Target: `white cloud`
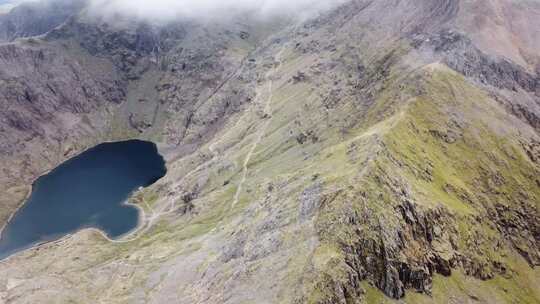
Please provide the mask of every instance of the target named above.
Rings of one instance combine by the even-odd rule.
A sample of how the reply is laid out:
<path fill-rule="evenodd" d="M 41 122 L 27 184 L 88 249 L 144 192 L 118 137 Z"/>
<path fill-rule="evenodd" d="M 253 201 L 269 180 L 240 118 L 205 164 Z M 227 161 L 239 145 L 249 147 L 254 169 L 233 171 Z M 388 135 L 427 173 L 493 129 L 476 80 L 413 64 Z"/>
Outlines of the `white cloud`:
<path fill-rule="evenodd" d="M 216 18 L 232 16 L 240 12 L 244 13 L 248 12 L 254 16 L 265 17 L 276 15 L 284 15 L 305 16 L 310 15 L 329 8 L 347 0 L 91 0 L 90 11 L 101 15 L 105 14 L 109 16 L 120 15 L 145 19 L 167 21 L 175 20 L 181 18 Z"/>
<path fill-rule="evenodd" d="M 0 14 L 7 13 L 13 8 L 24 2 L 36 1 L 38 0 L 0 0 Z"/>

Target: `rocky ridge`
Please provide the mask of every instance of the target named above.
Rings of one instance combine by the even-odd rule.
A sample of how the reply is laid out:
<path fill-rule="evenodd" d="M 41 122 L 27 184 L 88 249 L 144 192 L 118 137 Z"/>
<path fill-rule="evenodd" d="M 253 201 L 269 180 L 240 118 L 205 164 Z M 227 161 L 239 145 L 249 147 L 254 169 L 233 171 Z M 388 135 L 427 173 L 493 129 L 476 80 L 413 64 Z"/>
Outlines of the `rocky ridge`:
<path fill-rule="evenodd" d="M 41 38 L 32 38 L 0 46 L 2 118 L 2 162 L 4 175 L 2 181 L 15 196 L 6 198 L 6 217 L 20 202 L 21 191 L 40 171 L 99 141 L 126 138 L 155 139 L 166 157 L 169 173 L 157 185 L 134 194 L 133 201 L 142 204 L 152 216 L 129 242 L 110 243 L 88 230 L 62 240 L 18 254 L 0 264 L 0 289 L 5 302 L 34 302 L 46 298 L 52 302 L 230 303 L 249 302 L 317 303 L 432 302 L 536 303 L 540 297 L 534 287 L 539 283 L 540 233 L 538 206 L 540 198 L 538 151 L 539 78 L 534 45 L 518 44 L 526 58 L 509 49 L 486 49 L 485 31 L 462 21 L 481 13 L 467 1 L 392 1 L 351 1 L 318 17 L 299 23 L 196 24 L 185 22 L 164 27 L 144 23 L 122 27 L 88 19 L 83 13 Z M 500 0 L 477 7 L 503 7 L 506 15 L 534 14 L 540 10 L 536 2 L 515 4 Z M 522 33 L 523 37 L 538 35 L 533 30 Z M 59 157 L 46 157 L 60 149 Z"/>

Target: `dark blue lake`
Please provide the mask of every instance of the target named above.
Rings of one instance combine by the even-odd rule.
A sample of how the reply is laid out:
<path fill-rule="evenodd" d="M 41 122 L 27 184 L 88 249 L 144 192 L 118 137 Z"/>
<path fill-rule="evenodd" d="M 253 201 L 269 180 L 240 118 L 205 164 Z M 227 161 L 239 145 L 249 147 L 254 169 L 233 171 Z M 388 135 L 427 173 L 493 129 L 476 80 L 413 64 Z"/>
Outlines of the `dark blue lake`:
<path fill-rule="evenodd" d="M 2 232 L 0 239 L 0 259 L 39 243 L 55 240 L 80 229 L 92 227 L 98 228 L 114 239 L 133 230 L 138 224 L 139 212 L 136 208 L 125 204 L 131 193 L 140 187 L 149 186 L 165 175 L 166 171 L 164 160 L 153 143 L 135 140 L 121 142 L 100 144 L 67 161 L 37 180 L 33 185 L 32 193 L 25 204 L 18 210 Z"/>

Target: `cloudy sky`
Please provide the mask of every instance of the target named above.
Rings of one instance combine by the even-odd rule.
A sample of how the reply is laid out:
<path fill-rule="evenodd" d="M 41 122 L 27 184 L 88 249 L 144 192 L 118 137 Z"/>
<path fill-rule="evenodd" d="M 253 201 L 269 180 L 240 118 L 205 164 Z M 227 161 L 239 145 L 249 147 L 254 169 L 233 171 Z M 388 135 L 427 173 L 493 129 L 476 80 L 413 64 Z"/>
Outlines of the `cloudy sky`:
<path fill-rule="evenodd" d="M 2 13 L 7 12 L 19 2 L 23 2 L 20 0 L 0 0 L 0 13 Z"/>
<path fill-rule="evenodd" d="M 285 16 L 302 18 L 312 16 L 317 13 L 331 8 L 348 0 L 72 0 L 76 1 L 88 1 L 90 6 L 88 11 L 92 14 L 99 16 L 115 18 L 118 14 L 130 19 L 134 18 L 145 19 L 151 21 L 169 21 L 184 18 L 206 18 L 211 19 L 223 17 L 235 17 L 235 13 L 248 13 L 253 17 L 265 18 L 276 16 Z M 64 3 L 71 0 L 0 0 L 0 13 L 9 11 L 13 6 L 23 2 L 49 2 Z"/>
<path fill-rule="evenodd" d="M 334 6 L 346 0 L 91 0 L 91 10 L 100 13 L 117 13 L 124 14 L 141 18 L 166 20 L 175 19 L 181 17 L 199 18 L 204 17 L 216 17 L 229 15 L 240 11 L 247 11 L 260 16 L 270 16 L 278 14 L 293 14 L 299 16 L 309 15 Z"/>

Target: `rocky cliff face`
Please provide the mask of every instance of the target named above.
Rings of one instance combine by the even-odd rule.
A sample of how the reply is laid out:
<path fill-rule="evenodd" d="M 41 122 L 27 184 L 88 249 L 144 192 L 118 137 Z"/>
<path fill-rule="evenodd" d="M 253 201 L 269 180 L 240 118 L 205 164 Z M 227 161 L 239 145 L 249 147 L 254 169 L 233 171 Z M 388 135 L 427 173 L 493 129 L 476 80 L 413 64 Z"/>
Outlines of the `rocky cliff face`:
<path fill-rule="evenodd" d="M 103 117 L 110 107 L 124 100 L 126 92 L 125 82 L 113 71 L 110 63 L 97 59 L 92 61 L 94 65 L 92 69 L 85 68 L 78 59 L 75 59 L 60 46 L 49 46 L 37 41 L 30 40 L 21 43 L 0 45 L 0 61 L 2 66 L 0 88 L 0 104 L 3 110 L 0 115 L 2 144 L 0 148 L 2 161 L 0 183 L 9 195 L 2 197 L 2 202 L 8 206 L 2 212 L 2 221 L 6 220 L 15 204 L 19 204 L 26 194 L 26 187 L 38 176 L 75 152 L 73 145 L 83 148 L 85 141 L 96 142 L 90 138 L 99 138 L 102 130 L 107 127 Z"/>
<path fill-rule="evenodd" d="M 184 21 L 162 26 L 136 22 L 114 24 L 79 14 L 39 39 L 31 38 L 0 46 L 0 81 L 2 182 L 8 190 L 3 203 L 4 220 L 16 208 L 33 178 L 82 149 L 105 139 L 140 138 L 156 140 L 167 159 L 168 175 L 155 185 L 134 194 L 132 200 L 146 209 L 141 229 L 113 244 L 91 231 L 83 231 L 59 241 L 31 249 L 0 262 L 0 293 L 5 302 L 224 303 L 382 303 L 399 301 L 414 303 L 535 303 L 539 301 L 540 227 L 540 144 L 540 84 L 536 27 L 526 27 L 511 17 L 518 16 L 530 21 L 539 10 L 537 2 L 485 1 L 416 1 L 356 0 L 308 20 L 257 21 L 246 18 L 242 24 L 223 21 L 202 24 Z M 504 46 L 489 38 L 494 31 L 516 43 Z M 501 20 L 494 28 L 485 15 Z"/>
<path fill-rule="evenodd" d="M 12 41 L 18 38 L 35 36 L 44 34 L 65 22 L 69 18 L 81 11 L 86 4 L 86 0 L 72 0 L 68 1 L 62 0 L 54 0 L 52 1 L 24 2 L 11 10 L 5 14 L 0 14 L 0 41 Z"/>

